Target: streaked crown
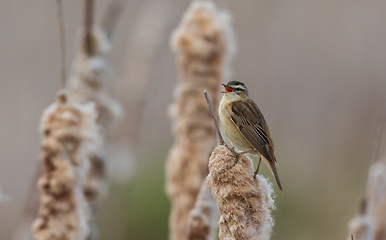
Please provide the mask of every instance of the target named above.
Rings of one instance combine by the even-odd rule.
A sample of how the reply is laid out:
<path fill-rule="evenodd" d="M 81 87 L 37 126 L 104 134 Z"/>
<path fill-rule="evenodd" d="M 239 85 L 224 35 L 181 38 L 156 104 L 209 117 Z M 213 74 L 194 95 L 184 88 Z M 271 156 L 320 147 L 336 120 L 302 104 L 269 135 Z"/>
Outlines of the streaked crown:
<path fill-rule="evenodd" d="M 244 95 L 248 96 L 248 90 L 244 83 L 237 81 L 230 81 L 227 83 L 227 87 L 228 85 L 236 94 L 240 95 Z"/>

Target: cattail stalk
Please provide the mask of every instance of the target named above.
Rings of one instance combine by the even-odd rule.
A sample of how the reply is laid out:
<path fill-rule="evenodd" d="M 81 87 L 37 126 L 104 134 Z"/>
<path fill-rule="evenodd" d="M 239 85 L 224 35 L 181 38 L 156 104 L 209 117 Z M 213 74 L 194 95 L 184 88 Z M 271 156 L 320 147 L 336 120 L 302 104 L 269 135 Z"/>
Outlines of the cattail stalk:
<path fill-rule="evenodd" d="M 216 202 L 212 196 L 211 191 L 208 185 L 206 179 L 202 183 L 194 208 L 190 211 L 187 223 L 188 229 L 187 227 L 188 240 L 212 240 L 216 239 L 216 235 L 218 215 L 217 211 Z"/>
<path fill-rule="evenodd" d="M 386 168 L 386 163 L 385 158 L 377 161 L 370 166 L 367 183 L 365 196 L 362 203 L 360 214 L 354 218 L 349 223 L 349 235 L 353 234 L 355 240 L 381 240 L 386 239 Z M 350 235 L 346 238 L 349 239 Z"/>
<path fill-rule="evenodd" d="M 382 161 L 378 161 L 372 165 L 370 169 L 368 182 L 367 189 L 367 214 L 373 218 L 375 225 L 374 236 L 375 234 L 375 240 L 382 240 L 386 239 L 386 163 L 385 159 L 380 160 Z"/>
<path fill-rule="evenodd" d="M 200 187 L 208 172 L 207 168 L 208 158 L 215 144 L 215 129 L 204 98 L 202 94 L 204 90 L 208 90 L 213 105 L 218 105 L 219 99 L 220 85 L 223 80 L 226 64 L 233 49 L 232 34 L 230 27 L 230 16 L 225 12 L 219 11 L 211 1 L 201 1 L 195 0 L 190 6 L 172 37 L 171 44 L 178 57 L 177 63 L 180 73 L 180 78 L 175 93 L 175 101 L 170 108 L 173 121 L 173 132 L 175 136 L 175 142 L 169 153 L 166 168 L 167 175 L 166 184 L 166 191 L 172 203 L 171 215 L 169 220 L 170 240 L 187 240 L 187 221 L 189 212 L 194 206 Z"/>
<path fill-rule="evenodd" d="M 105 182 L 108 166 L 107 162 L 112 129 L 120 113 L 120 105 L 110 97 L 104 84 L 108 77 L 109 70 L 107 56 L 110 51 L 111 46 L 110 41 L 102 30 L 95 26 L 91 27 L 88 19 L 87 24 L 88 29 L 81 31 L 78 47 L 72 67 L 72 72 L 69 81 L 69 100 L 78 104 L 93 103 L 96 107 L 97 117 L 96 122 L 99 128 L 96 134 L 101 144 L 99 148 L 95 148 L 88 156 L 90 163 L 90 167 L 84 188 L 84 192 L 93 216 L 90 220 L 89 224 L 92 231 L 92 235 L 89 239 L 96 239 L 97 235 L 97 231 L 95 221 L 95 216 L 98 206 L 98 200 L 101 193 L 106 192 L 107 186 Z"/>
<path fill-rule="evenodd" d="M 374 141 L 370 167 L 368 173 L 366 186 L 364 195 L 361 202 L 360 213 L 350 221 L 348 225 L 349 233 L 347 239 L 351 239 L 351 234 L 355 240 L 382 240 L 386 239 L 386 163 L 386 159 L 383 148 L 384 131 L 386 123 L 386 104 L 384 104 L 382 111 L 379 117 L 377 129 Z"/>
<path fill-rule="evenodd" d="M 369 216 L 364 213 L 360 213 L 348 223 L 349 234 L 346 239 L 349 240 L 353 239 L 358 240 L 374 240 L 375 225 L 372 217 Z"/>
<path fill-rule="evenodd" d="M 219 231 L 219 238 L 222 240 L 236 240 L 253 239 L 266 240 L 270 238 L 271 233 L 274 221 L 271 215 L 271 209 L 274 209 L 273 190 L 271 184 L 263 177 L 259 174 L 254 180 L 253 175 L 254 171 L 252 161 L 244 155 L 238 156 L 238 162 L 235 166 L 236 155 L 224 145 L 219 145 L 213 152 L 209 161 L 209 174 L 207 179 L 220 214 Z"/>
<path fill-rule="evenodd" d="M 96 119 L 97 115 L 93 104 L 82 105 L 68 102 L 66 92 L 62 91 L 59 94 L 56 102 L 52 104 L 44 111 L 41 122 L 41 131 L 43 135 L 41 157 L 43 164 L 43 172 L 38 181 L 38 187 L 40 191 L 40 205 L 38 215 L 32 226 L 33 235 L 35 240 L 87 240 L 90 234 L 90 229 L 88 224 L 91 216 L 89 207 L 83 191 L 84 186 L 86 182 L 86 174 L 89 170 L 88 155 L 97 148 L 98 143 Z"/>
<path fill-rule="evenodd" d="M 89 202 L 95 209 L 97 199 L 100 194 L 106 187 L 104 183 L 107 169 L 107 164 L 108 150 L 112 129 L 120 112 L 120 105 L 110 97 L 104 85 L 108 77 L 109 70 L 107 56 L 111 48 L 110 41 L 102 30 L 94 26 L 88 34 L 82 34 L 78 43 L 78 49 L 73 63 L 71 77 L 69 81 L 70 101 L 83 104 L 92 102 L 96 105 L 97 115 L 97 123 L 100 127 L 98 133 L 102 146 L 90 155 L 90 161 L 91 167 L 89 171 L 85 188 L 85 193 Z M 91 39 L 91 41 L 86 41 L 86 37 Z"/>

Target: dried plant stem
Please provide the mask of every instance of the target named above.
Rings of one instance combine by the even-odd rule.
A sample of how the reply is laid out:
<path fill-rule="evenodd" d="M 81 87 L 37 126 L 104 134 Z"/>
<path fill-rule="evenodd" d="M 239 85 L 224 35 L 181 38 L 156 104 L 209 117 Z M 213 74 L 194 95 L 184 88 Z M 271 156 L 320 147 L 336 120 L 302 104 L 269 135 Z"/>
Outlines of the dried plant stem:
<path fill-rule="evenodd" d="M 62 89 L 65 88 L 66 76 L 66 57 L 65 38 L 65 33 L 64 22 L 63 9 L 62 0 L 57 0 L 58 19 L 59 25 L 60 36 L 61 54 L 61 87 Z"/>
<path fill-rule="evenodd" d="M 349 240 L 353 238 L 356 240 L 375 240 L 374 235 L 375 227 L 374 222 L 372 218 L 365 214 L 360 213 L 359 215 L 358 215 L 349 222 L 348 227 L 349 231 L 349 235 L 346 240 Z"/>
<path fill-rule="evenodd" d="M 220 88 L 226 66 L 227 61 L 232 49 L 233 43 L 231 39 L 230 16 L 225 12 L 219 11 L 211 1 L 193 1 L 183 18 L 179 26 L 173 33 L 171 44 L 178 57 L 177 62 L 180 73 L 180 79 L 175 92 L 175 101 L 170 107 L 170 111 L 173 121 L 173 132 L 175 136 L 175 142 L 169 153 L 166 169 L 167 174 L 166 185 L 167 193 L 172 203 L 171 215 L 169 220 L 170 240 L 187 240 L 187 220 L 190 211 L 194 206 L 200 187 L 207 174 L 208 157 L 214 146 L 215 142 L 216 130 L 211 120 L 202 91 L 207 90 L 210 94 L 212 103 L 218 106 Z"/>
<path fill-rule="evenodd" d="M 216 204 L 215 200 L 212 196 L 210 188 L 208 186 L 207 181 L 203 181 L 195 204 L 194 208 L 190 211 L 187 224 L 187 232 L 189 240 L 216 240 L 216 235 L 218 216 Z"/>
<path fill-rule="evenodd" d="M 254 239 L 265 240 L 269 239 L 274 223 L 271 213 L 271 209 L 274 209 L 273 190 L 271 184 L 263 177 L 259 175 L 254 180 L 253 175 L 254 168 L 251 160 L 244 155 L 238 155 L 239 160 L 238 164 L 234 165 L 236 156 L 228 147 L 221 145 L 214 150 L 209 161 L 209 174 L 207 178 L 213 196 L 216 201 L 220 215 L 219 236 L 220 240 L 233 240 Z"/>
<path fill-rule="evenodd" d="M 110 51 L 111 45 L 110 40 L 103 31 L 97 27 L 92 25 L 93 9 L 94 4 L 92 0 L 85 0 L 85 27 L 80 33 L 77 43 L 75 58 L 73 61 L 71 76 L 69 80 L 69 101 L 73 103 L 82 104 L 93 103 L 96 107 L 97 117 L 96 121 L 97 125 L 96 134 L 100 146 L 89 153 L 88 158 L 90 166 L 86 179 L 84 190 L 85 196 L 93 215 L 95 215 L 98 207 L 98 201 L 99 197 L 107 188 L 105 181 L 107 170 L 107 166 L 109 147 L 111 138 L 112 130 L 120 113 L 120 105 L 110 97 L 107 90 L 104 86 L 109 74 L 109 68 L 107 56 Z M 90 239 L 96 239 L 95 217 L 93 216 L 88 224 L 92 230 Z"/>
<path fill-rule="evenodd" d="M 384 158 L 371 164 L 368 175 L 366 190 L 366 194 L 362 200 L 360 213 L 350 221 L 348 225 L 349 233 L 347 239 L 350 239 L 350 235 L 352 234 L 355 240 L 382 240 L 386 239 L 386 166 L 386 162 Z"/>
<path fill-rule="evenodd" d="M 108 77 L 109 70 L 107 56 L 111 48 L 109 40 L 103 32 L 95 26 L 90 33 L 93 41 L 93 54 L 89 55 L 87 48 L 83 43 L 88 35 L 84 32 L 80 36 L 78 43 L 78 48 L 73 63 L 71 77 L 69 81 L 70 101 L 78 103 L 95 103 L 98 115 L 97 122 L 99 126 L 98 133 L 102 143 L 102 147 L 96 150 L 90 158 L 91 164 L 91 170 L 89 174 L 89 180 L 85 189 L 87 197 L 91 202 L 95 201 L 104 187 L 103 183 L 106 171 L 106 164 L 108 153 L 108 148 L 112 130 L 117 119 L 120 113 L 120 105 L 110 97 L 104 85 Z"/>
<path fill-rule="evenodd" d="M 382 149 L 381 146 L 383 134 L 386 123 L 386 102 L 385 102 L 382 108 L 382 110 L 378 119 L 377 127 L 376 132 L 373 143 L 373 147 L 371 157 L 370 159 L 370 163 L 374 163 L 378 158 L 379 160 L 379 155 L 380 155 L 379 151 Z"/>
<path fill-rule="evenodd" d="M 38 217 L 34 222 L 32 226 L 33 235 L 35 240 L 85 240 L 89 238 L 90 234 L 90 229 L 88 223 L 91 217 L 89 207 L 83 191 L 89 166 L 88 155 L 96 148 L 98 139 L 95 133 L 97 132 L 95 107 L 93 104 L 83 105 L 75 104 L 67 102 L 67 95 L 64 91 L 60 91 L 57 101 L 47 108 L 42 117 L 41 126 L 41 130 L 44 136 L 42 143 L 42 151 L 41 158 L 43 162 L 43 172 L 38 181 L 38 185 L 40 192 L 40 204 Z"/>
<path fill-rule="evenodd" d="M 386 160 L 385 156 L 379 157 L 379 153 L 382 140 L 384 134 L 384 130 L 386 122 L 386 105 L 385 103 L 379 118 L 377 129 L 373 145 L 374 145 L 371 158 L 370 166 L 367 177 L 367 184 L 365 188 L 365 193 L 361 202 L 360 213 L 349 222 L 349 234 L 347 238 L 348 240 L 352 234 L 355 240 L 382 240 L 386 239 Z"/>
<path fill-rule="evenodd" d="M 213 120 L 215 125 L 219 140 L 220 145 L 223 145 L 224 143 L 224 141 L 221 134 L 220 130 L 219 125 L 214 114 L 212 106 L 206 90 L 205 89 L 204 93 L 209 109 Z"/>
<path fill-rule="evenodd" d="M 374 240 L 381 240 L 386 239 L 386 184 L 386 163 L 385 159 L 381 159 L 371 165 L 369 172 L 369 176 L 368 180 L 366 193 L 367 209 L 366 214 L 372 218 L 375 224 L 374 235 Z M 355 240 L 356 238 L 355 234 L 354 236 Z"/>
<path fill-rule="evenodd" d="M 124 5 L 122 1 L 123 0 L 115 0 L 110 3 L 108 8 L 101 23 L 101 27 L 104 32 L 106 33 L 107 38 L 111 40 L 115 29 L 117 25 L 118 20 L 121 15 Z"/>
<path fill-rule="evenodd" d="M 90 56 L 94 54 L 93 38 L 92 29 L 93 25 L 94 7 L 94 0 L 85 0 L 85 27 L 85 31 L 84 44 L 85 52 Z"/>

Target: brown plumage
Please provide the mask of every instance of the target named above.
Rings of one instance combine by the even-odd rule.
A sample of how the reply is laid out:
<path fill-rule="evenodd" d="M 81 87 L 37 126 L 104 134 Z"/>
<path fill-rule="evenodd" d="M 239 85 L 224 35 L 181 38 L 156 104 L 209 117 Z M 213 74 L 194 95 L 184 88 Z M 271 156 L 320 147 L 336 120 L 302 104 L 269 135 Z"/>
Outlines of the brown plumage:
<path fill-rule="evenodd" d="M 268 126 L 260 110 L 251 98 L 249 98 L 247 89 L 243 83 L 235 81 L 232 81 L 227 84 L 223 84 L 226 89 L 224 96 L 220 104 L 219 111 L 220 120 L 223 126 L 225 134 L 230 142 L 244 153 L 258 154 L 262 158 L 269 168 L 275 178 L 281 192 L 282 188 L 275 164 L 276 160 L 274 153 L 274 144 L 270 134 Z M 256 170 L 254 177 L 257 173 Z"/>

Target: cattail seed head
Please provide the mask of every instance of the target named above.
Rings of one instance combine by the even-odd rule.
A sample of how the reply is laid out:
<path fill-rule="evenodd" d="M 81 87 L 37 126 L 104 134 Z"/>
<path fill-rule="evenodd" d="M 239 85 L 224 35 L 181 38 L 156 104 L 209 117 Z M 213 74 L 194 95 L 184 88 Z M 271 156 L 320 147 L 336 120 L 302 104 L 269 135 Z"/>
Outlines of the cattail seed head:
<path fill-rule="evenodd" d="M 257 175 L 256 179 L 253 178 L 253 165 L 251 160 L 244 155 L 238 156 L 238 163 L 236 164 L 236 156 L 225 146 L 218 146 L 213 152 L 210 158 L 209 167 L 208 183 L 211 188 L 213 196 L 216 200 L 220 216 L 220 229 L 219 236 L 221 240 L 227 239 L 269 239 L 274 223 L 271 213 L 271 209 L 274 209 L 273 191 L 272 186 L 264 177 Z"/>
<path fill-rule="evenodd" d="M 43 163 L 43 172 L 38 181 L 38 187 L 40 191 L 40 205 L 37 219 L 33 222 L 32 229 L 35 240 L 86 240 L 90 234 L 90 229 L 88 224 L 91 215 L 89 207 L 84 195 L 83 188 L 86 182 L 86 176 L 90 166 L 88 159 L 88 155 L 95 150 L 97 143 L 97 136 L 98 128 L 96 124 L 96 116 L 95 105 L 90 103 L 84 105 L 67 102 L 67 95 L 65 91 L 60 91 L 56 102 L 52 104 L 44 111 L 41 122 L 41 130 L 43 135 L 41 159 Z"/>
<path fill-rule="evenodd" d="M 196 0 L 191 3 L 180 24 L 174 32 L 171 38 L 171 46 L 177 56 L 177 64 L 180 75 L 179 82 L 175 90 L 175 102 L 169 107 L 169 113 L 173 120 L 173 131 L 176 141 L 169 153 L 166 168 L 167 175 L 166 184 L 166 191 L 172 203 L 172 209 L 169 223 L 170 229 L 170 239 L 175 240 L 183 240 L 188 238 L 186 231 L 189 212 L 194 206 L 200 187 L 208 172 L 207 166 L 210 153 L 215 145 L 216 132 L 202 91 L 207 90 L 214 105 L 218 105 L 220 88 L 222 82 L 226 63 L 233 50 L 233 41 L 230 37 L 232 33 L 230 25 L 230 16 L 227 12 L 219 10 L 212 1 L 200 1 Z"/>

